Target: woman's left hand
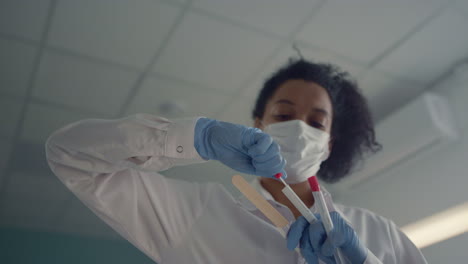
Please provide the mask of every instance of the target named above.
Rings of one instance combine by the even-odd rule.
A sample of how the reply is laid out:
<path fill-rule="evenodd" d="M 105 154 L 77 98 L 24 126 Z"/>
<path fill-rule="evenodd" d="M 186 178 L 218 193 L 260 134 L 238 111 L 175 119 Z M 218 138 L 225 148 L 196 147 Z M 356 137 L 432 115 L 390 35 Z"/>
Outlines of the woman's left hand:
<path fill-rule="evenodd" d="M 300 242 L 301 251 L 308 264 L 313 264 L 318 263 L 318 258 L 327 263 L 335 263 L 334 254 L 336 249 L 340 248 L 342 252 L 351 263 L 363 264 L 367 257 L 367 249 L 360 241 L 356 233 L 348 223 L 335 211 L 330 214 L 334 227 L 327 236 L 321 220 L 320 215 L 316 214 L 318 220 L 310 225 L 302 215 L 292 224 L 287 236 L 287 246 L 289 250 L 294 250 Z"/>

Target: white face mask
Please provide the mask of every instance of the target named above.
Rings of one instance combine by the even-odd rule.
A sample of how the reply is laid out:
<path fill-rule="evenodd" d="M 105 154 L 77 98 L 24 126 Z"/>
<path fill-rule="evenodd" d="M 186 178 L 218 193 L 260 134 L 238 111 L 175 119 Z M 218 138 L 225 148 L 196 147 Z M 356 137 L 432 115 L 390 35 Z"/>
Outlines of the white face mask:
<path fill-rule="evenodd" d="M 306 181 L 310 177 L 316 175 L 320 168 L 321 163 L 328 158 L 329 152 L 328 144 L 329 142 L 329 134 L 323 131 L 310 126 L 300 120 L 293 120 L 289 121 L 271 124 L 265 127 L 264 132 L 269 134 L 273 139 L 281 148 L 281 155 L 285 158 L 286 162 L 285 170 L 288 176 L 285 181 L 290 184 Z"/>

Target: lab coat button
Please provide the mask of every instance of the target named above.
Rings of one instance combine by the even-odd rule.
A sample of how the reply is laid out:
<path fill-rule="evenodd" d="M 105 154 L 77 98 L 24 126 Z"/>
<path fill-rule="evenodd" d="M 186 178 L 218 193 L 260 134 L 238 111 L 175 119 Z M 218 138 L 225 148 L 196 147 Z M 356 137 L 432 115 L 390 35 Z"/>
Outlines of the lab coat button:
<path fill-rule="evenodd" d="M 176 149 L 178 153 L 182 153 L 183 151 L 183 147 L 182 146 L 178 146 Z"/>

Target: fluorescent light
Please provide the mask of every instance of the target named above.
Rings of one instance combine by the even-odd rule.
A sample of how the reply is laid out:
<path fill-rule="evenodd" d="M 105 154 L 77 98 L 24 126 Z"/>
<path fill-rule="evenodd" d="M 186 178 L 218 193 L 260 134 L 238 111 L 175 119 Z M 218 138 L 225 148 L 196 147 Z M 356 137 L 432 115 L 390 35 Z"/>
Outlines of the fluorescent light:
<path fill-rule="evenodd" d="M 419 248 L 423 248 L 458 235 L 468 231 L 468 201 L 462 204 L 428 217 L 403 227 L 402 230 L 415 244 Z"/>

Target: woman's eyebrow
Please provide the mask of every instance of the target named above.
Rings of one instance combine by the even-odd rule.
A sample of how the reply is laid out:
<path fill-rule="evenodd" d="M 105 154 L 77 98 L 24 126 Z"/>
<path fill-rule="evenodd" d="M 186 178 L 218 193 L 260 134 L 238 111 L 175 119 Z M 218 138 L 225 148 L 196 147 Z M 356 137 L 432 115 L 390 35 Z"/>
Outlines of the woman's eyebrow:
<path fill-rule="evenodd" d="M 277 100 L 275 103 L 275 104 L 282 103 L 291 105 L 295 105 L 293 102 L 286 99 L 279 99 L 281 100 Z"/>
<path fill-rule="evenodd" d="M 321 108 L 313 108 L 313 111 L 316 112 L 323 114 L 323 115 L 328 117 L 329 115 L 329 114 L 325 109 Z M 291 105 L 295 105 L 292 101 L 285 99 L 280 99 L 275 102 L 275 104 L 277 104 L 281 103 Z"/>
<path fill-rule="evenodd" d="M 314 112 L 322 113 L 323 115 L 328 116 L 329 114 L 325 109 L 319 108 L 314 108 L 314 110 L 313 108 Z"/>

